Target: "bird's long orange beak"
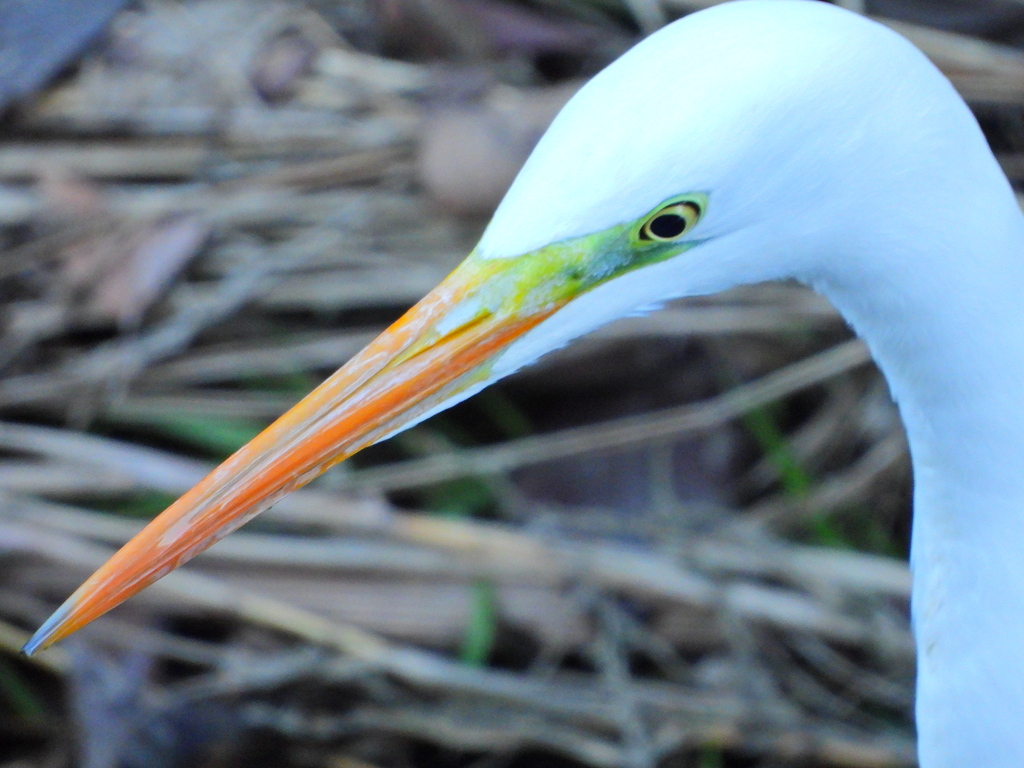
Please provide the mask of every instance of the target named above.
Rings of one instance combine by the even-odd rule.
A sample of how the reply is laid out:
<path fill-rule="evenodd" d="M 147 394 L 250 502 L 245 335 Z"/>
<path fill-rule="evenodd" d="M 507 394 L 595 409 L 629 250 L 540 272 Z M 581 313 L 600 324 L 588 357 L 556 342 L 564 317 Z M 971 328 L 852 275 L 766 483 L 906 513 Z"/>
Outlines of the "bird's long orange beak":
<path fill-rule="evenodd" d="M 488 375 L 488 359 L 553 313 L 570 298 L 564 291 L 538 290 L 535 270 L 509 270 L 507 265 L 471 258 L 348 363 L 162 513 L 104 564 L 56 611 L 23 649 L 29 655 L 62 639 L 192 558 L 332 465 L 401 428 Z"/>
<path fill-rule="evenodd" d="M 538 356 L 544 350 L 526 347 L 492 375 L 494 364 L 504 349 L 578 296 L 625 273 L 681 253 L 700 241 L 644 237 L 648 221 L 662 215 L 675 216 L 682 202 L 699 212 L 707 206 L 706 194 L 696 193 L 668 199 L 639 220 L 624 222 L 590 234 L 564 239 L 517 256 L 486 256 L 476 251 L 435 289 L 329 379 L 167 509 L 101 567 L 49 618 L 23 649 L 28 655 L 62 639 L 192 558 L 334 464 L 454 401 L 456 397 Z M 560 336 L 542 339 L 540 346 L 558 346 Z"/>

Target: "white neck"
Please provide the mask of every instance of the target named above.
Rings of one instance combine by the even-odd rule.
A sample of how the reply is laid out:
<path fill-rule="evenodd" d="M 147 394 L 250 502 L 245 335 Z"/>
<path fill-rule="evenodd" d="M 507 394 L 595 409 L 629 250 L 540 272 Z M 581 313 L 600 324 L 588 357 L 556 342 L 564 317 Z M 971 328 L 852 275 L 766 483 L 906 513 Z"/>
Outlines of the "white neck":
<path fill-rule="evenodd" d="M 1024 219 L 1006 182 L 978 133 L 954 158 L 946 182 L 921 184 L 879 204 L 892 206 L 894 220 L 871 247 L 892 249 L 885 275 L 847 272 L 838 280 L 825 277 L 814 281 L 866 340 L 889 383 L 908 432 L 915 478 L 915 514 L 912 543 L 914 625 L 918 650 L 918 723 L 921 763 L 925 768 L 960 768 L 971 765 L 1001 768 L 1024 767 L 1024 382 Z M 939 238 L 921 234 L 940 231 Z"/>

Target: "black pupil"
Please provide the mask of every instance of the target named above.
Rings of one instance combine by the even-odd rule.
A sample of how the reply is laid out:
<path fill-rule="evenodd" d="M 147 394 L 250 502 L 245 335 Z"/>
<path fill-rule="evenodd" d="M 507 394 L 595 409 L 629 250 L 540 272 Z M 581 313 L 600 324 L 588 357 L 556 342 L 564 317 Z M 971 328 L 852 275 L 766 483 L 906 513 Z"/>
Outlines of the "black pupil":
<path fill-rule="evenodd" d="M 686 218 L 674 213 L 668 213 L 659 215 L 649 222 L 648 228 L 651 234 L 658 238 L 664 239 L 668 239 L 676 237 L 680 235 L 685 231 L 687 223 Z"/>

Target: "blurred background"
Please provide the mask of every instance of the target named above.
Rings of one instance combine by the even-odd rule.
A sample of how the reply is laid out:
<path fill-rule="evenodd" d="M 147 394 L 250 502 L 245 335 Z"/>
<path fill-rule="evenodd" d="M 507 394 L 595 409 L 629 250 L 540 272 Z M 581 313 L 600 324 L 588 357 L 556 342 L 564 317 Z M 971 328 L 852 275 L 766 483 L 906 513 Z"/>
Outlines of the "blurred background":
<path fill-rule="evenodd" d="M 39 623 L 134 531 L 328 375 L 463 259 L 546 124 L 583 82 L 650 31 L 713 2 L 664 0 L 3 0 L 0 16 L 0 767 L 607 768 L 858 767 L 913 766 L 913 651 L 908 622 L 909 465 L 899 418 L 866 352 L 828 303 L 795 284 L 767 284 L 615 323 L 441 415 L 337 467 L 195 561 L 54 649 L 27 660 L 17 650 Z M 933 58 L 972 106 L 1011 180 L 1024 181 L 1024 2 L 852 0 L 841 4 L 897 28 Z"/>

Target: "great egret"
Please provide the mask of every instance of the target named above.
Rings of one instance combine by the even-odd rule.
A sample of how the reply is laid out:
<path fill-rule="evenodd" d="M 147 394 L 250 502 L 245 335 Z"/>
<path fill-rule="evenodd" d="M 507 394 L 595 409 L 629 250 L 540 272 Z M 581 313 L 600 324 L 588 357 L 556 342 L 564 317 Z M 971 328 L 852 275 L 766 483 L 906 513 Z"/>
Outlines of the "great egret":
<path fill-rule="evenodd" d="M 74 593 L 25 647 L 29 654 L 64 637 L 184 562 L 337 461 L 454 403 L 605 322 L 674 297 L 711 293 L 742 283 L 795 277 L 829 297 L 868 344 L 888 381 L 909 434 L 915 477 L 913 610 L 919 665 L 917 709 L 921 766 L 1021 768 L 1024 759 L 1024 218 L 969 109 L 938 70 L 906 40 L 880 25 L 827 4 L 789 0 L 745 0 L 688 16 L 651 36 L 598 75 L 564 108 L 525 165 L 472 254 L 444 282 L 331 378 L 157 518 Z"/>

